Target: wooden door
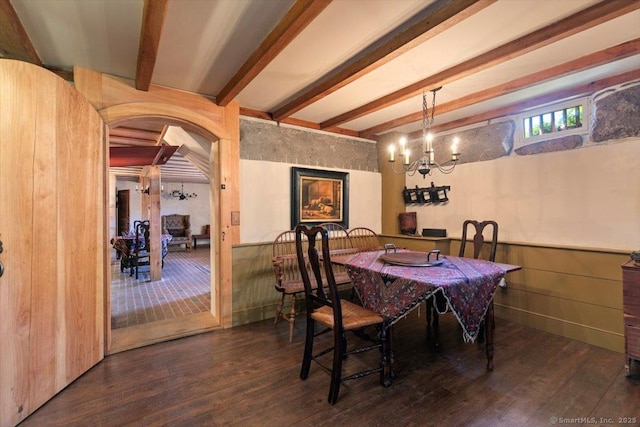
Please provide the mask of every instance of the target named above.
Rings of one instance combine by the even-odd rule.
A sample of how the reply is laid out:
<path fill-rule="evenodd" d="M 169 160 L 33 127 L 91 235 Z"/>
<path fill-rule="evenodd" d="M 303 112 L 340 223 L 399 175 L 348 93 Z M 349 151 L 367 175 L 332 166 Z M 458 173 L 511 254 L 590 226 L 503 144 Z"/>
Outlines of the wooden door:
<path fill-rule="evenodd" d="M 11 426 L 18 423 L 80 375 L 104 357 L 104 304 L 105 256 L 105 164 L 104 125 L 98 113 L 72 86 L 45 69 L 24 62 L 0 59 L 0 239 L 3 248 L 0 258 L 4 271 L 0 281 L 0 426 Z"/>
<path fill-rule="evenodd" d="M 130 230 L 130 209 L 129 205 L 130 197 L 130 190 L 119 190 L 117 193 L 117 235 L 121 236 L 123 232 L 127 234 Z"/>

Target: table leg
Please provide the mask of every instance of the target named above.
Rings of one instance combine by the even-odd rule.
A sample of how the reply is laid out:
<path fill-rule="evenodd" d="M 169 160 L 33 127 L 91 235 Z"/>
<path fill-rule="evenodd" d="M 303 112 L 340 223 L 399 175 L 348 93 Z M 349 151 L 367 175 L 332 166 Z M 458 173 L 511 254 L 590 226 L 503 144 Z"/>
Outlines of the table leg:
<path fill-rule="evenodd" d="M 493 370 L 493 357 L 494 349 L 493 345 L 494 333 L 494 307 L 493 300 L 490 304 L 486 314 L 484 323 L 485 325 L 486 352 L 487 358 L 487 370 Z"/>
<path fill-rule="evenodd" d="M 381 330 L 380 337 L 382 341 L 382 361 L 381 384 L 385 387 L 389 387 L 392 383 L 394 375 L 393 366 L 394 366 L 393 347 L 393 325 L 386 327 L 383 325 Z"/>

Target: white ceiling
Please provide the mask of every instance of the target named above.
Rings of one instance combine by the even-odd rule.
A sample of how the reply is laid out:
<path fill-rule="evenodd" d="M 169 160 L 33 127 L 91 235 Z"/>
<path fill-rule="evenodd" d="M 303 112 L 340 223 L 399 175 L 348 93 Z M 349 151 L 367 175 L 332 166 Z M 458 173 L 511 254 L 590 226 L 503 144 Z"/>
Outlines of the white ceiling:
<path fill-rule="evenodd" d="M 537 83 L 517 86 L 515 90 L 475 103 L 463 102 L 463 106 L 442 114 L 436 109 L 436 125 L 458 120 L 630 71 L 640 71 L 640 3 L 628 0 L 605 0 L 624 11 L 619 17 L 602 19 L 599 13 L 592 18 L 596 25 L 557 36 L 549 36 L 547 42 L 537 44 L 526 38 L 530 34 L 601 3 L 596 0 L 479 0 L 473 13 L 463 19 L 459 15 L 416 45 L 403 48 L 387 61 L 359 74 L 353 81 L 329 91 L 281 120 L 300 120 L 313 127 L 426 79 L 427 84 L 410 95 L 360 117 L 352 116 L 337 126 L 355 136 L 367 129 L 421 110 L 421 92 L 443 85 L 438 94 L 438 105 L 464 100 L 472 94 L 530 75 L 536 76 L 551 68 L 606 49 L 611 58 L 605 66 L 594 62 L 581 70 Z M 453 4 L 444 0 L 320 0 L 329 4 L 276 54 L 235 96 L 245 115 L 272 114 L 360 58 L 367 58 L 372 49 L 429 13 L 424 8 Z M 151 83 L 216 97 L 292 7 L 309 1 L 302 0 L 168 0 Z M 135 80 L 145 1 L 138 0 L 9 0 L 41 61 L 47 67 L 68 69 L 76 65 Z M 504 46 L 517 46 L 507 59 L 463 73 L 451 73 L 456 67 Z M 635 54 L 618 60 L 615 46 L 630 41 L 636 42 Z M 410 132 L 420 129 L 421 120 L 382 129 L 378 134 L 394 130 Z M 0 38 L 0 52 L 10 55 Z M 476 3 L 472 0 L 458 0 L 457 3 Z M 447 78 L 438 81 L 439 72 Z M 525 41 L 513 42 L 523 36 Z"/>

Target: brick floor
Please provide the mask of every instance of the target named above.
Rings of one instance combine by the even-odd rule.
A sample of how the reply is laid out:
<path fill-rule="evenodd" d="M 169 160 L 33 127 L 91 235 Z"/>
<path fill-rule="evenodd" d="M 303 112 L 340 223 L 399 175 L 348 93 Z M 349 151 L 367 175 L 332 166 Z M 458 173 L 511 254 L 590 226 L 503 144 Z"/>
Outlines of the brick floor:
<path fill-rule="evenodd" d="M 190 252 L 182 251 L 170 251 L 165 258 L 161 281 L 149 282 L 149 266 L 140 267 L 139 279 L 129 276 L 129 270 L 120 273 L 120 262 L 113 256 L 111 262 L 111 328 L 115 329 L 202 312 L 209 311 L 211 302 L 210 293 L 210 251 L 208 247 L 203 247 Z"/>

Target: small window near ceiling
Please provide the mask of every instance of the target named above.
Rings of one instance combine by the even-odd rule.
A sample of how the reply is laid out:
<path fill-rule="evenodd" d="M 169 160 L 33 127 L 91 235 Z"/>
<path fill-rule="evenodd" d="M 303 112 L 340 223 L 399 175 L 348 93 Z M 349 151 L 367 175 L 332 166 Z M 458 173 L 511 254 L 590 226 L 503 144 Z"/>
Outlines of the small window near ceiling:
<path fill-rule="evenodd" d="M 583 105 L 574 105 L 570 107 L 527 117 L 523 119 L 523 124 L 524 138 L 530 138 L 544 134 L 548 134 L 565 131 L 571 129 L 581 128 L 583 125 L 584 110 Z"/>
<path fill-rule="evenodd" d="M 523 113 L 517 116 L 516 123 L 516 146 L 526 145 L 535 141 L 554 139 L 573 134 L 588 134 L 588 120 L 586 120 L 589 106 L 589 102 L 588 98 L 582 98 L 541 108 Z"/>

